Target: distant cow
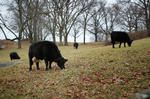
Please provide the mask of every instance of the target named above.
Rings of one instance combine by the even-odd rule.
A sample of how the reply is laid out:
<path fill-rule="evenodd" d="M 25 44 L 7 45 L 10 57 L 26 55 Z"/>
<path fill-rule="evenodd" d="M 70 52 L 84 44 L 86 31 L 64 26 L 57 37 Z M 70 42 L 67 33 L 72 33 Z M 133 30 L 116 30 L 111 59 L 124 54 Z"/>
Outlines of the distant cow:
<path fill-rule="evenodd" d="M 78 43 L 74 43 L 74 48 L 78 49 Z"/>
<path fill-rule="evenodd" d="M 127 43 L 129 47 L 131 46 L 133 39 L 132 41 L 126 32 L 117 31 L 113 31 L 111 34 L 111 39 L 112 47 L 115 48 L 114 45 L 116 41 L 119 42 L 120 42 L 119 48 L 121 48 L 121 43 L 124 43 L 124 47 L 126 47 L 125 43 Z"/>
<path fill-rule="evenodd" d="M 20 59 L 19 54 L 18 56 L 17 52 L 11 52 L 10 55 L 11 62 L 13 59 Z"/>
<path fill-rule="evenodd" d="M 52 62 L 56 62 L 58 66 L 62 69 L 65 69 L 65 66 L 64 65 L 67 60 L 68 59 L 64 59 L 61 54 L 58 48 L 55 44 L 55 43 L 48 41 L 39 41 L 41 42 L 37 42 L 30 45 L 29 50 L 29 54 L 28 52 L 29 56 L 29 63 L 30 67 L 29 70 L 32 70 L 32 66 L 34 61 L 36 64 L 37 69 L 39 70 L 39 60 L 43 60 L 44 59 L 46 66 L 46 70 L 48 70 L 48 66 L 49 64 L 49 69 L 51 69 L 51 64 Z"/>

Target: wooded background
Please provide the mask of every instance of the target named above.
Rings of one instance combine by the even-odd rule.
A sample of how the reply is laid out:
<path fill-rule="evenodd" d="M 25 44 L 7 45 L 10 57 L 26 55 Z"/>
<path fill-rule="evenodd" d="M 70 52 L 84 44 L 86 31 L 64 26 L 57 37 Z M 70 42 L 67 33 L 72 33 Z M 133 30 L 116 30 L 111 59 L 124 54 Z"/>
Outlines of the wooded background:
<path fill-rule="evenodd" d="M 1 7 L 7 6 L 10 13 L 11 11 L 11 20 L 6 18 L 0 14 L 0 29 L 5 37 L 6 40 L 8 40 L 7 34 L 4 29 L 5 28 L 9 30 L 9 31 L 16 37 L 10 40 L 18 40 L 18 48 L 21 48 L 21 40 L 28 40 L 32 43 L 40 40 L 44 40 L 52 36 L 53 42 L 56 42 L 56 37 L 60 38 L 59 39 L 59 45 L 68 45 L 68 35 L 71 35 L 74 39 L 75 43 L 77 38 L 83 33 L 83 42 L 85 45 L 86 36 L 89 33 L 94 36 L 95 42 L 102 41 L 109 41 L 110 33 L 115 30 L 119 30 L 129 32 L 133 32 L 141 30 L 145 30 L 150 31 L 150 0 L 116 0 L 116 2 L 108 5 L 107 0 L 51 0 L 13 0 L 9 3 L 5 4 L 0 4 Z"/>

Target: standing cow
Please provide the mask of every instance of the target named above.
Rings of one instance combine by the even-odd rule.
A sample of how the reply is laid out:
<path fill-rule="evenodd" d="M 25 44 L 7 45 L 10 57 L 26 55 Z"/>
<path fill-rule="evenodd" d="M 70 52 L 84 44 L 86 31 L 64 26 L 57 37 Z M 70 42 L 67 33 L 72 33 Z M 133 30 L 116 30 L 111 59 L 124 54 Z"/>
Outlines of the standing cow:
<path fill-rule="evenodd" d="M 51 64 L 52 62 L 56 62 L 58 66 L 62 69 L 65 69 L 65 66 L 64 65 L 67 60 L 68 59 L 64 59 L 61 54 L 58 48 L 55 43 L 48 41 L 39 41 L 41 42 L 37 42 L 30 45 L 29 50 L 29 54 L 28 52 L 29 56 L 29 61 L 30 65 L 29 63 L 30 67 L 29 70 L 33 70 L 32 69 L 33 62 L 36 62 L 36 66 L 39 71 L 39 60 L 43 60 L 44 59 L 46 66 L 46 70 L 48 70 L 48 66 L 49 64 L 49 69 L 51 69 Z"/>
<path fill-rule="evenodd" d="M 75 42 L 74 44 L 74 48 L 78 49 L 78 43 Z"/>
<path fill-rule="evenodd" d="M 130 47 L 133 41 L 133 39 L 132 41 L 126 32 L 117 31 L 113 31 L 111 34 L 111 39 L 112 47 L 115 48 L 114 45 L 116 41 L 119 42 L 120 42 L 119 48 L 121 48 L 121 43 L 124 43 L 124 47 L 126 47 L 125 43 L 127 43 L 129 47 Z"/>

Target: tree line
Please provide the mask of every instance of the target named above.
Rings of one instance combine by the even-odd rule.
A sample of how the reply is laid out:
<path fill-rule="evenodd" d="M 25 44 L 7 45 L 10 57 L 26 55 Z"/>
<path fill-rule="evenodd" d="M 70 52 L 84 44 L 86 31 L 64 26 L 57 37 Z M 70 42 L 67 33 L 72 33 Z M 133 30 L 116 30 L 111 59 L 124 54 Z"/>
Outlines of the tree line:
<path fill-rule="evenodd" d="M 102 40 L 108 41 L 110 36 L 111 31 L 118 30 L 130 32 L 134 31 L 143 30 L 150 30 L 150 0 L 116 0 L 116 2 L 108 5 L 108 1 L 107 3 L 106 0 L 13 0 L 8 4 L 4 5 L 0 3 L 0 6 L 7 6 L 10 13 L 11 13 L 10 20 L 5 19 L 0 13 L 0 29 L 4 35 L 5 39 L 8 39 L 7 34 L 4 30 L 4 27 L 10 31 L 15 37 L 13 40 L 18 40 L 18 48 L 21 48 L 21 41 L 24 39 L 29 40 L 31 43 L 40 40 L 50 39 L 48 38 L 52 37 L 52 41 L 56 43 L 56 37 L 60 38 L 59 39 L 59 45 L 68 45 L 68 36 L 71 35 L 74 39 L 74 43 L 76 40 L 82 33 L 83 37 L 83 43 L 85 44 L 86 39 L 86 35 L 89 33 L 94 36 L 95 42 L 100 41 L 104 41 Z"/>

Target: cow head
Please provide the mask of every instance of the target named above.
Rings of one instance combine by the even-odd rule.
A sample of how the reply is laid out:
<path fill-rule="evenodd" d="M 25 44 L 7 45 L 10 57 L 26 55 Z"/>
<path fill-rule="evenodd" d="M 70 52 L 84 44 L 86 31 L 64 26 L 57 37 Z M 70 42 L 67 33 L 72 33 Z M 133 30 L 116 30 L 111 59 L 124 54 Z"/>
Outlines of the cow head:
<path fill-rule="evenodd" d="M 57 64 L 61 69 L 65 69 L 65 65 L 64 67 L 65 62 L 69 61 L 68 60 L 63 58 L 64 57 L 60 57 L 54 61 L 58 63 Z"/>
<path fill-rule="evenodd" d="M 133 41 L 134 40 L 130 40 L 128 43 L 128 46 L 131 47 L 131 45 Z"/>

